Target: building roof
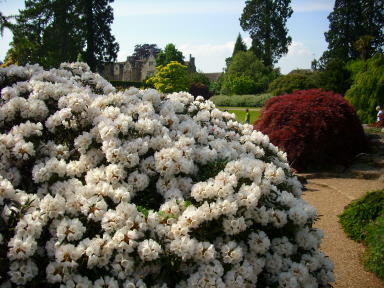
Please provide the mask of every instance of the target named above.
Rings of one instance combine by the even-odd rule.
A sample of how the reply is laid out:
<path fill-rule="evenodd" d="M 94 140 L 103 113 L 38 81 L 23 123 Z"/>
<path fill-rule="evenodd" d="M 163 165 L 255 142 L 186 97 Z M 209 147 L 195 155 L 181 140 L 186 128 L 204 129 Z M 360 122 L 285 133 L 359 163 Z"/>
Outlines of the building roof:
<path fill-rule="evenodd" d="M 215 73 L 204 73 L 204 75 L 208 77 L 210 81 L 217 81 L 219 78 L 223 73 L 221 72 L 217 72 Z"/>

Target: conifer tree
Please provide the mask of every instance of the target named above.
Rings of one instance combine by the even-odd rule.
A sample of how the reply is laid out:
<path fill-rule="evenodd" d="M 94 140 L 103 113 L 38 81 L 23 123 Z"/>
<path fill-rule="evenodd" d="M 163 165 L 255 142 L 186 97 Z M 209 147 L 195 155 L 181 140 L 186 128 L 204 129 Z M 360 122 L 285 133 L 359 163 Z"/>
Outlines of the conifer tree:
<path fill-rule="evenodd" d="M 236 54 L 241 51 L 247 51 L 247 47 L 242 38 L 240 33 L 239 33 L 234 46 L 233 52 L 231 57 L 228 57 L 225 59 L 226 63 L 226 67 L 228 68 L 230 64 L 232 59 L 235 55 Z"/>
<path fill-rule="evenodd" d="M 286 27 L 286 22 L 293 12 L 292 8 L 290 6 L 290 0 L 248 0 L 244 3 L 246 4 L 240 19 L 240 24 L 244 31 L 249 31 L 252 41 L 251 50 L 261 59 L 262 59 L 265 65 L 270 66 L 277 62 L 282 55 L 288 52 L 288 47 L 292 40 L 288 35 L 288 31 Z"/>
<path fill-rule="evenodd" d="M 80 52 L 93 71 L 102 61 L 111 61 L 116 59 L 118 49 L 118 45 L 111 33 L 110 26 L 113 20 L 113 16 L 112 9 L 109 4 L 114 0 L 25 0 L 25 7 L 16 18 L 17 22 L 13 27 L 14 38 L 11 44 L 12 54 L 16 62 L 22 65 L 28 63 L 38 63 L 47 68 L 56 67 L 63 62 L 75 62 Z"/>
<path fill-rule="evenodd" d="M 84 34 L 84 38 L 86 42 L 85 60 L 93 71 L 104 62 L 109 62 L 114 61 L 117 57 L 117 53 L 119 49 L 119 46 L 111 32 L 111 28 L 110 27 L 113 21 L 113 10 L 110 4 L 115 0 L 80 0 L 83 4 L 83 12 L 85 24 Z"/>
<path fill-rule="evenodd" d="M 84 42 L 78 29 L 80 25 L 80 15 L 77 10 L 77 1 L 73 0 L 57 0 L 53 1 L 45 0 L 26 0 L 25 7 L 16 18 L 17 22 L 13 26 L 13 40 L 11 44 L 11 48 L 14 59 L 18 64 L 23 65 L 27 63 L 38 63 L 46 67 L 57 67 L 61 62 L 70 61 L 75 61 L 78 53 L 82 49 Z"/>
<path fill-rule="evenodd" d="M 325 33 L 325 37 L 328 44 L 328 49 L 323 55 L 322 62 L 327 62 L 331 59 L 338 59 L 344 61 L 358 58 L 361 53 L 361 40 L 372 38 L 369 45 L 372 45 L 372 52 L 378 52 L 383 51 L 384 39 L 384 33 L 383 29 L 384 23 L 384 2 L 381 0 L 336 0 L 333 10 L 328 17 L 330 22 L 329 31 Z"/>
<path fill-rule="evenodd" d="M 232 55 L 232 58 L 237 52 L 242 51 L 247 51 L 247 47 L 242 38 L 240 33 L 239 33 L 236 41 Z"/>

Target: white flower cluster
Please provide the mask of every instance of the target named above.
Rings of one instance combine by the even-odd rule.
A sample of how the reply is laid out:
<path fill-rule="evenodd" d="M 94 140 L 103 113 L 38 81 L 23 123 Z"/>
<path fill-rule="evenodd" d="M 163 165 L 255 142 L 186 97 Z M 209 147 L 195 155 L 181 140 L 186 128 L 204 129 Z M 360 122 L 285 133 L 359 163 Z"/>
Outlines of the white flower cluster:
<path fill-rule="evenodd" d="M 334 280 L 332 263 L 318 250 L 322 232 L 311 227 L 316 215 L 316 210 L 301 199 L 301 185 L 291 172 L 285 154 L 270 143 L 268 137 L 246 125 L 237 124 L 232 114 L 220 111 L 210 102 L 183 92 L 164 95 L 154 90 L 131 89 L 116 93 L 111 85 L 97 74 L 91 73 L 87 65 L 82 63 L 66 64 L 46 72 L 40 66 L 12 67 L 0 69 L 0 210 L 0 287 L 28 287 L 31 280 L 43 287 L 196 287 L 325 287 Z"/>

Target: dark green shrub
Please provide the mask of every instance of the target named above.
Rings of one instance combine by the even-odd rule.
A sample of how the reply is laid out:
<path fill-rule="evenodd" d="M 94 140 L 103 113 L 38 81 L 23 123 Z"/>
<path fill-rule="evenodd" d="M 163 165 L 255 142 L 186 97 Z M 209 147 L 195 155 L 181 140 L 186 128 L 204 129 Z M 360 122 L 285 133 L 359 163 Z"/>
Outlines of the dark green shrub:
<path fill-rule="evenodd" d="M 315 79 L 316 83 L 318 83 L 318 87 L 328 91 L 333 91 L 342 95 L 344 95 L 350 87 L 352 83 L 351 77 L 351 73 L 346 67 L 346 63 L 339 59 L 332 59 L 327 63 L 325 67 L 316 74 Z"/>
<path fill-rule="evenodd" d="M 384 280 L 384 215 L 380 215 L 382 216 L 377 217 L 376 221 L 367 226 L 367 236 L 365 242 L 367 248 L 365 252 L 364 259 L 364 265 L 366 269 L 374 273 L 379 277 Z"/>
<path fill-rule="evenodd" d="M 280 95 L 286 93 L 291 93 L 296 90 L 303 90 L 313 88 L 318 88 L 318 87 L 314 79 L 314 72 L 309 72 L 305 73 L 292 73 L 285 75 L 281 76 L 277 78 L 269 84 L 268 91 L 275 95 Z"/>
<path fill-rule="evenodd" d="M 228 87 L 230 90 L 232 95 L 233 94 L 242 95 L 254 93 L 257 89 L 257 85 L 255 81 L 250 77 L 245 75 L 241 75 L 232 78 L 229 80 Z"/>
<path fill-rule="evenodd" d="M 384 190 L 380 190 L 382 191 L 377 191 L 368 193 L 364 196 L 350 203 L 341 215 L 339 215 L 339 220 L 345 232 L 350 238 L 359 242 L 364 241 L 367 235 L 366 226 L 376 220 L 376 218 L 384 213 Z"/>

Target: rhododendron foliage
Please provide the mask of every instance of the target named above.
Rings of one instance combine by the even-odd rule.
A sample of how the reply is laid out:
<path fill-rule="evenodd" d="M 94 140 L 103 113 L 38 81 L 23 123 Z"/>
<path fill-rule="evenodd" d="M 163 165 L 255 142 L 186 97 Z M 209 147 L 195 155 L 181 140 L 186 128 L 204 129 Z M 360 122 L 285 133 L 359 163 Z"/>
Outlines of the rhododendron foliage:
<path fill-rule="evenodd" d="M 139 90 L 134 88 L 118 93 L 109 83 L 82 63 L 63 63 L 60 68 L 47 71 L 36 65 L 21 67 L 13 66 L 0 70 L 1 101 L 0 106 L 0 280 L 2 287 L 306 287 L 326 287 L 333 281 L 332 264 L 319 250 L 322 232 L 311 227 L 316 217 L 316 210 L 300 198 L 302 186 L 291 172 L 285 154 L 270 143 L 267 136 L 235 121 L 234 115 L 220 111 L 210 102 L 186 93 L 161 94 L 154 90 Z"/>

